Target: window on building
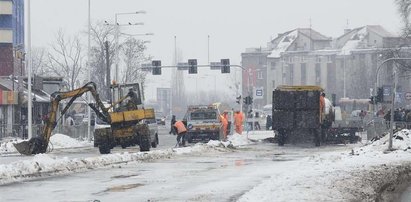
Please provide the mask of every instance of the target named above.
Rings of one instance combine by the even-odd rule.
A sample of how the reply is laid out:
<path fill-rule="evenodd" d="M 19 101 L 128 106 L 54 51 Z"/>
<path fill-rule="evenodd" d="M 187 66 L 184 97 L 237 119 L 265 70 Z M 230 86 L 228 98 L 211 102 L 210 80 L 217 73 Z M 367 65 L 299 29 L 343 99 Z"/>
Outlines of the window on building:
<path fill-rule="evenodd" d="M 316 85 L 321 85 L 321 65 L 320 63 L 316 63 L 315 68 L 315 79 L 316 77 L 315 81 Z"/>
<path fill-rule="evenodd" d="M 316 56 L 316 61 L 317 63 L 321 63 L 321 57 L 320 56 Z"/>
<path fill-rule="evenodd" d="M 276 68 L 276 62 L 271 62 L 271 70 L 275 70 Z"/>
<path fill-rule="evenodd" d="M 263 71 L 258 71 L 257 74 L 257 78 L 259 79 L 263 79 Z"/>
<path fill-rule="evenodd" d="M 305 85 L 306 83 L 306 63 L 301 63 L 301 85 Z"/>
<path fill-rule="evenodd" d="M 295 65 L 291 64 L 289 66 L 289 79 L 288 83 L 289 85 L 293 85 L 294 75 L 294 66 Z"/>
<path fill-rule="evenodd" d="M 331 56 L 327 56 L 327 63 L 332 63 L 332 61 L 333 57 Z"/>
<path fill-rule="evenodd" d="M 301 62 L 304 63 L 305 63 L 307 59 L 306 56 L 301 56 Z"/>

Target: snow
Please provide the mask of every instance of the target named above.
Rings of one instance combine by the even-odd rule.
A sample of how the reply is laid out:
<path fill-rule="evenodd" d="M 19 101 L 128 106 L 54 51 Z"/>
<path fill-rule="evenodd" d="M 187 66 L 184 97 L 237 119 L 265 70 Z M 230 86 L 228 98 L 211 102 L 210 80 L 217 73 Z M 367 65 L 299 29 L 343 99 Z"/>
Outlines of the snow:
<path fill-rule="evenodd" d="M 411 153 L 411 130 L 403 130 L 394 134 L 393 143 L 394 151 L 387 152 L 388 142 L 388 135 L 367 145 L 356 145 L 351 149 L 341 146 L 344 150 L 325 152 L 317 152 L 313 147 L 313 154 L 308 157 L 292 161 L 283 161 L 280 153 L 273 156 L 273 162 L 279 164 L 279 169 L 269 171 L 270 175 L 256 186 L 251 188 L 238 198 L 239 201 L 352 201 L 362 195 L 364 200 L 372 200 L 376 190 L 369 183 L 379 182 L 373 174 L 378 173 L 383 182 L 394 177 L 388 173 L 395 171 L 399 173 L 400 169 L 394 170 L 396 165 L 401 165 L 410 161 Z M 266 138 L 274 137 L 274 133 L 270 131 L 244 131 L 242 135 L 236 134 L 229 136 L 227 141 L 210 141 L 206 143 L 198 143 L 193 146 L 146 152 L 138 152 L 134 153 L 124 152 L 81 158 L 58 157 L 50 153 L 36 155 L 29 159 L 6 164 L 0 164 L 0 184 L 4 184 L 32 179 L 37 177 L 63 175 L 75 172 L 81 172 L 134 161 L 148 161 L 156 159 L 170 158 L 174 155 L 186 155 L 193 152 L 205 152 L 213 150 L 224 152 L 258 142 Z M 80 147 L 90 144 L 72 139 L 62 134 L 53 136 L 52 141 L 55 147 Z M 1 144 L 1 151 L 11 152 L 12 148 L 11 142 L 20 140 L 14 140 Z M 259 167 L 258 170 L 266 172 L 269 168 Z"/>
<path fill-rule="evenodd" d="M 82 147 L 91 146 L 93 143 L 86 141 L 80 141 L 69 137 L 69 136 L 62 134 L 57 134 L 59 133 L 52 135 L 50 138 L 50 148 L 54 149 L 61 148 L 71 148 Z M 6 140 L 0 143 L 0 154 L 16 153 L 17 151 L 13 145 L 13 143 L 18 143 L 22 141 L 25 141 L 20 138 L 13 138 L 9 137 L 11 138 L 6 138 Z"/>
<path fill-rule="evenodd" d="M 268 57 L 273 58 L 279 58 L 281 53 L 285 52 L 288 48 L 294 41 L 297 37 L 298 34 L 298 30 L 294 30 L 282 38 L 278 45 L 273 49 L 271 53 Z"/>
<path fill-rule="evenodd" d="M 367 34 L 367 28 L 365 27 L 361 29 L 357 32 L 357 33 L 352 36 L 341 49 L 341 51 L 339 55 L 350 55 L 352 50 L 354 50 L 359 48 L 360 44 L 363 40 Z M 357 37 L 359 38 L 354 38 Z"/>

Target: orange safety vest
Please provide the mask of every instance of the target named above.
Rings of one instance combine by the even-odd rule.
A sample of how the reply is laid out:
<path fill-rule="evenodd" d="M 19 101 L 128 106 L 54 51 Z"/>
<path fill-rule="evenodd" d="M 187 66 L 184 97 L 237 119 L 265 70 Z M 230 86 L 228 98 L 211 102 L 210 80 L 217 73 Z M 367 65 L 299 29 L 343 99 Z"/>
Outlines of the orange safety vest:
<path fill-rule="evenodd" d="M 325 104 L 325 98 L 322 96 L 320 96 L 320 111 L 321 113 L 324 112 Z"/>
<path fill-rule="evenodd" d="M 238 112 L 240 113 L 236 113 L 234 117 L 235 121 L 235 125 L 242 125 L 243 120 L 243 116 L 242 112 Z"/>
<path fill-rule="evenodd" d="M 187 131 L 187 130 L 183 122 L 181 121 L 177 121 L 174 125 L 177 129 L 177 133 L 180 134 Z"/>
<path fill-rule="evenodd" d="M 226 118 L 222 115 L 220 115 L 220 120 L 223 125 L 228 125 L 228 122 Z"/>

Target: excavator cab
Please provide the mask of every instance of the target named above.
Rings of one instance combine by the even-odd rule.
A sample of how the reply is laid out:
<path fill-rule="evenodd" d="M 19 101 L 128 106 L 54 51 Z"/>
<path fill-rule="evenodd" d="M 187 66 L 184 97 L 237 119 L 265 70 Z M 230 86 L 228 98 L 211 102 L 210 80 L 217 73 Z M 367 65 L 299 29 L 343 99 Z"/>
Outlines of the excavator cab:
<path fill-rule="evenodd" d="M 118 104 L 113 105 L 113 111 L 126 111 L 132 108 L 137 109 L 141 104 L 142 106 L 142 98 L 140 90 L 140 87 L 138 83 L 132 83 L 130 84 L 113 84 L 111 87 L 111 91 L 112 95 L 111 95 L 113 103 L 117 103 L 118 101 Z M 124 100 L 120 100 L 125 97 L 126 95 L 128 98 Z"/>

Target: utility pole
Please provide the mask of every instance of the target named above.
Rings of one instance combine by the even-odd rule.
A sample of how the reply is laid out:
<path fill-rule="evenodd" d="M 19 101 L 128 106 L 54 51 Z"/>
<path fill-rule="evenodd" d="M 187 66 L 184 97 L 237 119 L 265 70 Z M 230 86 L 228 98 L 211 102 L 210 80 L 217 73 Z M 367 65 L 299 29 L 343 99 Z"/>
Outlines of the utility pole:
<path fill-rule="evenodd" d="M 109 49 L 109 45 L 108 41 L 105 41 L 105 45 L 106 67 L 106 80 L 107 90 L 106 95 L 107 93 L 107 98 L 105 99 L 109 100 L 109 103 L 111 103 L 111 98 L 110 87 L 111 83 L 110 78 L 111 78 L 110 71 L 110 66 Z"/>

